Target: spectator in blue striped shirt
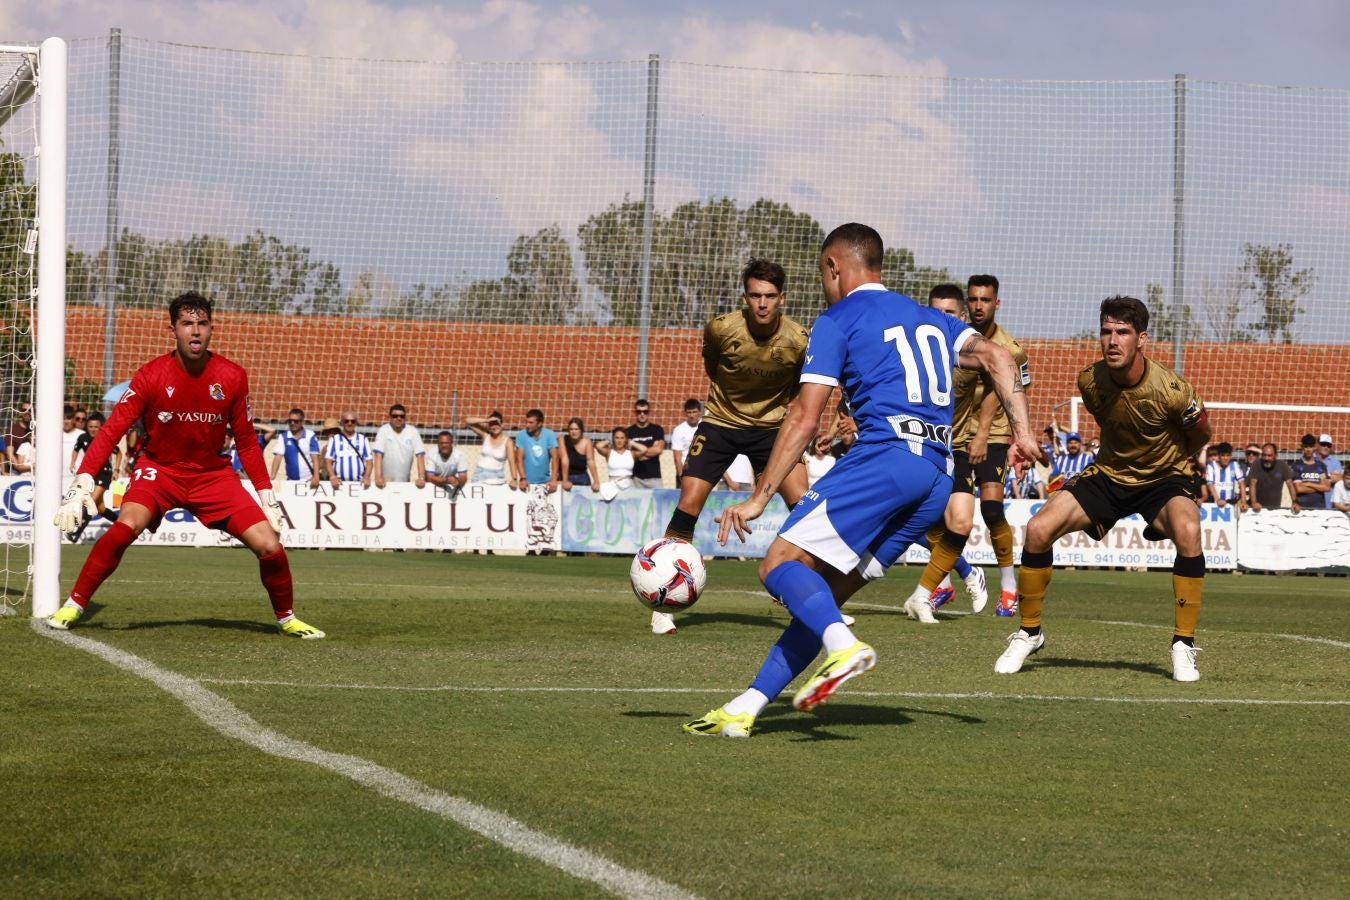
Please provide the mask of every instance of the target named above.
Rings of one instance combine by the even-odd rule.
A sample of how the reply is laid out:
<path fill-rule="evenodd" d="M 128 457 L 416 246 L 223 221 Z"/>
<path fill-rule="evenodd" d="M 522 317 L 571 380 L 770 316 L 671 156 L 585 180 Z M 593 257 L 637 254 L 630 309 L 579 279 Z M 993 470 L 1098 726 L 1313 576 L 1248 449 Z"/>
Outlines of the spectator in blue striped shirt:
<path fill-rule="evenodd" d="M 1210 448 L 1209 457 L 1206 467 L 1206 492 L 1205 499 L 1223 507 L 1230 503 L 1236 504 L 1241 511 L 1246 509 L 1246 487 L 1243 466 L 1232 458 L 1234 447 L 1228 442 L 1222 442 Z"/>
<path fill-rule="evenodd" d="M 372 452 L 368 439 L 357 430 L 358 422 L 357 416 L 351 412 L 343 412 L 340 421 L 340 430 L 330 438 L 324 453 L 330 481 L 333 487 L 337 488 L 344 482 L 359 482 L 364 489 L 370 487 L 372 476 L 371 460 Z"/>
<path fill-rule="evenodd" d="M 1051 477 L 1051 481 L 1065 480 L 1078 474 L 1095 460 L 1095 456 L 1083 450 L 1081 434 L 1077 432 L 1069 432 L 1065 438 L 1066 451 L 1055 456 Z"/>

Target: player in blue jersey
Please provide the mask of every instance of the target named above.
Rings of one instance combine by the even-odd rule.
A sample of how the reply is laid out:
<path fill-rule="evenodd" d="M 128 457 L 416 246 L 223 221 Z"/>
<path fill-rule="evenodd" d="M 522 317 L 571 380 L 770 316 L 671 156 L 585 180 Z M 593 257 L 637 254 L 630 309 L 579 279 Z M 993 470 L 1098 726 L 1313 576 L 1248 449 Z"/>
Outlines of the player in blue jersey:
<path fill-rule="evenodd" d="M 772 544 L 758 571 L 767 590 L 793 617 L 746 692 L 682 728 L 688 733 L 747 738 L 760 711 L 825 649 L 826 660 L 793 698 L 795 708 L 807 711 L 826 701 L 839 686 L 876 665 L 874 648 L 858 640 L 843 622 L 838 607 L 866 582 L 882 576 L 899 555 L 941 517 L 952 486 L 950 440 L 954 364 L 988 372 L 1009 415 L 1018 449 L 1029 457 L 1040 458 L 1012 354 L 957 319 L 886 290 L 879 280 L 884 250 L 879 234 L 868 226 L 852 223 L 836 228 L 823 242 L 819 265 L 827 307 L 811 330 L 801 376 L 801 389 L 781 427 L 767 465 L 751 498 L 722 512 L 718 541 L 724 544 L 733 529 L 742 540 L 811 441 L 833 389 L 838 385 L 857 425 L 857 440 L 848 453 L 801 497 Z"/>

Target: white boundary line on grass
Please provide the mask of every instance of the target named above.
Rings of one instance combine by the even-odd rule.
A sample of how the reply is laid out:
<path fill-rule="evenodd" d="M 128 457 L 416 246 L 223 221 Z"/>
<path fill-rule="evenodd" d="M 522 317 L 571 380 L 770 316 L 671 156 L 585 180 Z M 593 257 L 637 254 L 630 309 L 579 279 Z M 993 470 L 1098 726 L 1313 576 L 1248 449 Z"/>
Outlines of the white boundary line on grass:
<path fill-rule="evenodd" d="M 1246 632 L 1227 630 L 1218 630 L 1206 629 L 1215 633 L 1267 636 L 1281 639 L 1320 644 L 1346 649 L 1350 649 L 1350 642 L 1340 641 L 1332 639 L 1287 633 Z M 1096 620 L 1100 624 L 1172 631 L 1172 626 L 1124 621 Z"/>
<path fill-rule="evenodd" d="M 356 683 L 309 683 L 279 680 L 235 679 L 202 677 L 199 682 L 226 685 L 330 690 L 385 691 L 440 693 L 542 693 L 623 694 L 699 694 L 736 693 L 732 688 L 627 687 L 465 686 L 448 685 L 430 686 L 380 685 Z M 1078 695 L 1005 694 L 993 692 L 850 691 L 847 696 L 875 698 L 944 699 L 982 699 L 1026 701 L 1086 702 L 1129 704 L 1179 704 L 1277 706 L 1350 706 L 1350 700 L 1235 699 L 1171 697 L 1142 698 Z"/>
<path fill-rule="evenodd" d="M 593 883 L 621 897 L 646 898 L 689 898 L 694 896 L 680 888 L 530 828 L 503 813 L 445 793 L 392 770 L 358 757 L 329 752 L 263 727 L 240 709 L 194 680 L 159 667 L 145 659 L 93 640 L 50 629 L 35 618 L 31 626 L 38 634 L 92 654 L 159 687 L 185 705 L 197 717 L 218 732 L 274 756 L 317 765 L 391 799 L 412 805 L 483 835 L 509 849 L 545 863 L 568 874 Z"/>

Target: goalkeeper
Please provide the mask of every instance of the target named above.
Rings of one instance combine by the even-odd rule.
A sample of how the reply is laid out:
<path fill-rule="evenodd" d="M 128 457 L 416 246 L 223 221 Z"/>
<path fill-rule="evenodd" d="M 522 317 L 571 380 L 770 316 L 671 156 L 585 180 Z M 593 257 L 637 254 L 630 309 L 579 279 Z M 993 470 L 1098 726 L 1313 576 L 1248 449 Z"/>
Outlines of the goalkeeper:
<path fill-rule="evenodd" d="M 91 444 L 56 516 L 56 525 L 70 535 L 97 509 L 92 499 L 93 478 L 123 434 L 138 419 L 143 419 L 149 435 L 133 473 L 117 520 L 93 546 L 66 603 L 44 622 L 50 627 L 64 631 L 80 619 L 97 589 L 117 568 L 126 550 L 146 528 L 155 530 L 168 511 L 183 507 L 209 526 L 223 530 L 244 543 L 258 558 L 261 577 L 282 634 L 308 639 L 324 638 L 324 633 L 300 621 L 292 612 L 293 582 L 287 558 L 280 539 L 284 516 L 273 494 L 253 428 L 247 376 L 243 368 L 209 351 L 213 325 L 211 301 L 190 291 L 172 300 L 168 310 L 174 349 L 138 369 L 107 422 Z M 228 425 L 233 429 L 245 471 L 259 495 L 257 502 L 246 492 L 230 466 L 229 457 L 221 454 Z"/>

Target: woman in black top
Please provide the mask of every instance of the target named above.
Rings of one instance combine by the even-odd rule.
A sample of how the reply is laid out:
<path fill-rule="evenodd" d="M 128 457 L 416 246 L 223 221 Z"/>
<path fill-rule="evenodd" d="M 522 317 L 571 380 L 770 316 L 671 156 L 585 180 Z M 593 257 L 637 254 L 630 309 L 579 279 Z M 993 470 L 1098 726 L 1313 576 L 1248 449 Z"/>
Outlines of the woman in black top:
<path fill-rule="evenodd" d="M 589 486 L 594 491 L 599 491 L 599 482 L 595 459 L 595 450 L 592 441 L 585 435 L 583 419 L 573 417 L 568 420 L 567 430 L 563 437 L 564 448 L 567 456 L 567 474 L 562 486 L 566 490 L 571 490 L 573 486 Z"/>

